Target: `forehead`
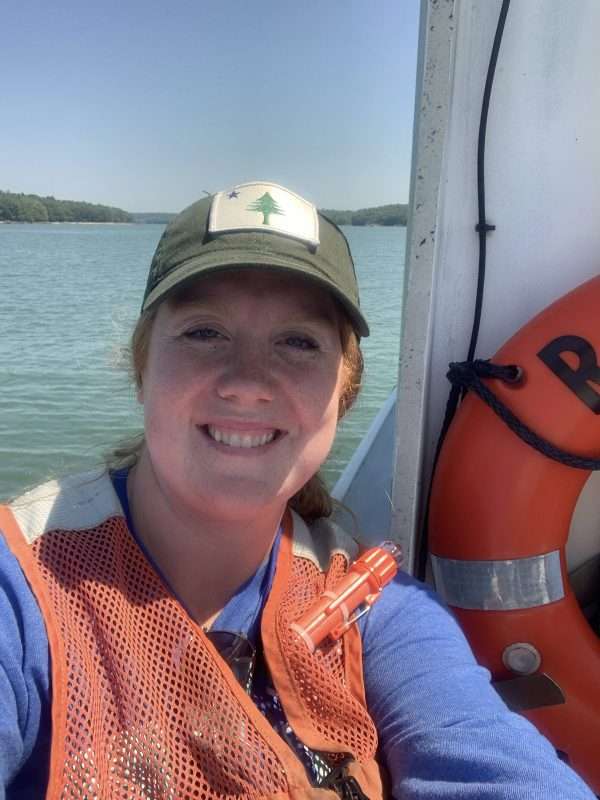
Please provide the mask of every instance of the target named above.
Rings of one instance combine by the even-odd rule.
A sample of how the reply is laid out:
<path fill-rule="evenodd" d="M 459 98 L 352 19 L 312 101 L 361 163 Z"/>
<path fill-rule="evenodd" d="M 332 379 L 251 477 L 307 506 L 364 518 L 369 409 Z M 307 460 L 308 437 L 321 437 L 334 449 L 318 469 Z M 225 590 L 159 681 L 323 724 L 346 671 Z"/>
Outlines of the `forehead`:
<path fill-rule="evenodd" d="M 249 269 L 234 270 L 202 276 L 186 283 L 169 296 L 168 302 L 171 307 L 181 307 L 191 305 L 211 306 L 223 304 L 230 305 L 235 302 L 251 302 L 264 300 L 270 304 L 279 304 L 299 313 L 330 318 L 334 321 L 339 321 L 339 313 L 336 301 L 328 291 L 317 284 L 296 274 L 255 268 Z"/>

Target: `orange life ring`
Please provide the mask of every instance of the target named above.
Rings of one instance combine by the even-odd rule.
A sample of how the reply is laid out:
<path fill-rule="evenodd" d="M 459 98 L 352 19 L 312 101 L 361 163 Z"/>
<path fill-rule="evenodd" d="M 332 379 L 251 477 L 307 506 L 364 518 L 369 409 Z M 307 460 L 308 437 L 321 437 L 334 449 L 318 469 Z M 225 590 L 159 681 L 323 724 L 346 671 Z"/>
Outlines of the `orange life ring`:
<path fill-rule="evenodd" d="M 569 762 L 600 795 L 600 642 L 588 624 L 569 586 L 564 550 L 576 501 L 590 473 L 551 460 L 523 442 L 473 392 L 468 393 L 449 429 L 436 469 L 430 504 L 430 549 L 438 589 L 454 609 L 479 661 L 491 671 L 494 680 L 534 685 L 536 679 L 548 677 L 565 700 L 522 711 L 566 756 Z M 600 275 L 561 298 L 529 322 L 498 351 L 492 363 L 520 365 L 525 373 L 522 382 L 483 381 L 524 424 L 561 449 L 588 458 L 598 458 L 600 451 L 600 317 Z"/>

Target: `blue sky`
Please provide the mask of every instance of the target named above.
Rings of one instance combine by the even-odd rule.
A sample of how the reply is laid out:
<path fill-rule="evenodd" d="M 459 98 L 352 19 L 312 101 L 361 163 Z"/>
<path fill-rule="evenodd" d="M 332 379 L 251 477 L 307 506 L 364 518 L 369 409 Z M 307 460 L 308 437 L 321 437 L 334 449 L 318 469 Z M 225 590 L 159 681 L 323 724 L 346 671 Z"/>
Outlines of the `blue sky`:
<path fill-rule="evenodd" d="M 169 0 L 106 0 L 97 4 L 76 0 L 21 0 L 4 4 L 0 29 L 1 104 L 0 145 L 0 189 L 117 205 L 131 211 L 178 211 L 203 194 L 246 180 L 265 179 L 281 183 L 323 207 L 348 209 L 404 201 L 408 199 L 419 0 Z"/>

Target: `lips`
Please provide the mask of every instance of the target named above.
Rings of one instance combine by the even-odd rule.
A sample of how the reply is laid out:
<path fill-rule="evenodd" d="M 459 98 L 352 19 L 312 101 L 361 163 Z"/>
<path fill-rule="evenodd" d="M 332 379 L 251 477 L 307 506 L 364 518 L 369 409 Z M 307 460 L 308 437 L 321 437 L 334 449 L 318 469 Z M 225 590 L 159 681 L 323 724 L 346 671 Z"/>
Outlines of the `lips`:
<path fill-rule="evenodd" d="M 249 449 L 263 447 L 276 439 L 282 433 L 277 429 L 259 431 L 248 431 L 234 430 L 218 427 L 210 424 L 202 427 L 208 436 L 216 442 L 234 448 L 240 448 Z"/>

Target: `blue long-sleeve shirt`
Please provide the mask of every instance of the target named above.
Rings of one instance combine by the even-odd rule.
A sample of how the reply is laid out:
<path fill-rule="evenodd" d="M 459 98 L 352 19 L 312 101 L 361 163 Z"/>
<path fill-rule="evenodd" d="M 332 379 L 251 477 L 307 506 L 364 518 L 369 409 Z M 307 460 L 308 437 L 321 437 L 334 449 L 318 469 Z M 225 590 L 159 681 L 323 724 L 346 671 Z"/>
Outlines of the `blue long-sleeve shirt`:
<path fill-rule="evenodd" d="M 405 800 L 542 800 L 592 800 L 595 796 L 556 755 L 551 745 L 523 718 L 509 711 L 490 685 L 488 672 L 477 664 L 455 619 L 430 589 L 401 573 L 362 622 L 364 671 L 367 705 L 379 733 L 381 757 L 391 777 L 393 797 Z M 0 800 L 36 800 L 45 796 L 50 738 L 50 684 L 49 649 L 43 619 L 19 565 L 0 536 Z M 213 627 L 257 636 L 259 616 L 270 588 L 275 562 L 275 551 L 225 607 Z"/>

